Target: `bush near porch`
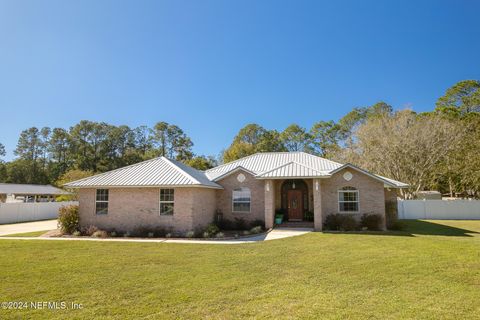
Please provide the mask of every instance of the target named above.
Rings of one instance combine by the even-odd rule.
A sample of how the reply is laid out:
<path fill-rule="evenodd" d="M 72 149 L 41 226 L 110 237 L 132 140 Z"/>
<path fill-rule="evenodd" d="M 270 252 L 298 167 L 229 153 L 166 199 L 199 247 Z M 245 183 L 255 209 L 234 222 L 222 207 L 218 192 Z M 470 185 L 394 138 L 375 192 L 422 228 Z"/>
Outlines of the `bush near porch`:
<path fill-rule="evenodd" d="M 84 308 L 77 310 L 0 310 L 1 318 L 48 319 L 94 319 L 158 318 L 211 319 L 267 318 L 358 319 L 480 319 L 480 259 L 477 251 L 480 246 L 480 221 L 401 221 L 405 224 L 403 232 L 371 234 L 350 234 L 312 233 L 302 236 L 253 244 L 219 245 L 99 242 L 83 241 L 50 241 L 0 240 L 0 252 L 9 259 L 0 259 L 0 295 L 3 301 L 63 301 L 81 303 Z"/>

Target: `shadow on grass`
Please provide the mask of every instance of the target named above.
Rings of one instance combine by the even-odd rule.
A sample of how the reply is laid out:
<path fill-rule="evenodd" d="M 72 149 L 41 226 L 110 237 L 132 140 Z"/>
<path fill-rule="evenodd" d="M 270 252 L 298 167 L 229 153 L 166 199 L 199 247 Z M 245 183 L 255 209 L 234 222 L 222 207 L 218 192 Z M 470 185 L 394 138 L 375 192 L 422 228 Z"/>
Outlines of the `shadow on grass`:
<path fill-rule="evenodd" d="M 397 231 L 390 230 L 388 231 L 350 231 L 346 232 L 338 231 L 324 231 L 324 233 L 341 234 L 353 234 L 389 236 L 400 236 L 413 237 L 416 235 L 426 235 L 471 237 L 474 236 L 471 234 L 478 234 L 479 232 L 472 230 L 463 229 L 442 224 L 419 220 L 400 220 L 401 230 Z"/>
<path fill-rule="evenodd" d="M 419 220 L 401 220 L 402 227 L 402 231 L 407 232 L 411 234 L 426 235 L 453 236 L 472 237 L 472 234 L 477 234 L 478 232 L 473 230 L 469 230 L 432 222 Z"/>

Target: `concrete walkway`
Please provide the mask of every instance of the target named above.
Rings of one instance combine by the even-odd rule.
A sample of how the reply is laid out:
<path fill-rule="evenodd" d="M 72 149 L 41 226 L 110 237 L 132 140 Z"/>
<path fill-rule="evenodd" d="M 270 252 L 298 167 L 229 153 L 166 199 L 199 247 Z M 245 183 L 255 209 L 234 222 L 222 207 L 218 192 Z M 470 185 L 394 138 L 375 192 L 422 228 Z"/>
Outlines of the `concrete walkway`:
<path fill-rule="evenodd" d="M 53 220 L 49 220 L 30 222 L 21 223 L 9 224 L 0 225 L 0 236 L 12 234 L 25 233 L 30 232 L 41 231 L 45 231 L 52 230 L 57 228 L 57 219 Z"/>
<path fill-rule="evenodd" d="M 117 242 L 131 242 L 172 243 L 195 244 L 231 244 L 254 243 L 256 242 L 273 240 L 285 238 L 302 235 L 313 231 L 312 229 L 296 228 L 282 228 L 280 229 L 274 229 L 265 234 L 238 239 L 228 240 L 207 240 L 173 239 L 140 239 L 118 238 L 107 238 L 109 239 L 83 237 L 79 238 L 74 237 L 70 238 L 58 237 L 47 238 L 41 237 L 6 237 L 0 238 L 0 240 L 23 240 L 68 241 L 94 241 Z"/>

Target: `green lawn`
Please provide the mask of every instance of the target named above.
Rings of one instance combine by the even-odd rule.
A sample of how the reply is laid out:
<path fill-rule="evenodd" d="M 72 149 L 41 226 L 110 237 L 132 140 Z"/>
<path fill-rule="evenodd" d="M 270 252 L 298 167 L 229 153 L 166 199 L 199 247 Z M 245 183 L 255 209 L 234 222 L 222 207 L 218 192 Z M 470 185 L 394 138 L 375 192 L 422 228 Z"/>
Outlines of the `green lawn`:
<path fill-rule="evenodd" d="M 50 230 L 45 230 L 43 231 L 38 231 L 22 233 L 12 234 L 0 236 L 3 237 L 36 237 L 40 236 L 49 231 Z"/>
<path fill-rule="evenodd" d="M 84 304 L 82 310 L 0 310 L 0 319 L 17 318 L 63 319 L 67 317 L 116 319 L 201 318 L 232 319 L 246 317 L 266 318 L 359 319 L 371 318 L 376 319 L 480 319 L 480 233 L 480 221 L 412 221 L 406 223 L 406 230 L 388 235 L 313 233 L 304 236 L 253 244 L 231 245 L 168 244 L 156 243 L 116 243 L 77 241 L 48 241 L 0 240 L 0 301 L 64 301 Z"/>

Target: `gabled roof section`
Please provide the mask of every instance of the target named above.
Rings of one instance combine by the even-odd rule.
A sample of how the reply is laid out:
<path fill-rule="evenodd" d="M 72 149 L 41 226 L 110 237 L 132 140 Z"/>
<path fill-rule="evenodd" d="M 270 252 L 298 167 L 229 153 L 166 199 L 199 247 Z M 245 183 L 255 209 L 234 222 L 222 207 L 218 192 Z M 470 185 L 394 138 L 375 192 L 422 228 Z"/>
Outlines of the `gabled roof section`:
<path fill-rule="evenodd" d="M 213 168 L 206 171 L 206 174 L 209 179 L 214 180 L 239 167 L 241 167 L 256 175 L 260 175 L 284 165 L 293 162 L 308 167 L 316 171 L 328 174 L 328 172 L 342 166 L 342 164 L 326 159 L 303 152 L 270 152 L 268 153 L 257 153 Z"/>
<path fill-rule="evenodd" d="M 371 173 L 352 164 L 348 163 L 336 169 L 331 171 L 330 174 L 334 174 L 346 168 L 350 168 L 357 171 L 361 172 L 375 179 L 383 182 L 385 187 L 400 188 L 407 188 L 410 186 L 409 185 L 402 182 L 391 179 L 378 175 Z"/>
<path fill-rule="evenodd" d="M 184 187 L 199 187 L 216 188 L 221 189 L 222 187 L 214 182 L 210 181 L 204 172 L 192 168 L 180 162 L 168 159 L 164 157 L 159 157 L 121 168 L 65 184 L 66 187 L 75 188 L 100 187 L 148 187 L 161 186 Z"/>
<path fill-rule="evenodd" d="M 255 176 L 260 179 L 264 179 L 269 178 L 269 179 L 282 178 L 294 178 L 317 177 L 324 177 L 329 175 L 322 172 L 306 166 L 296 162 L 290 162 L 285 164 L 271 170 Z"/>

